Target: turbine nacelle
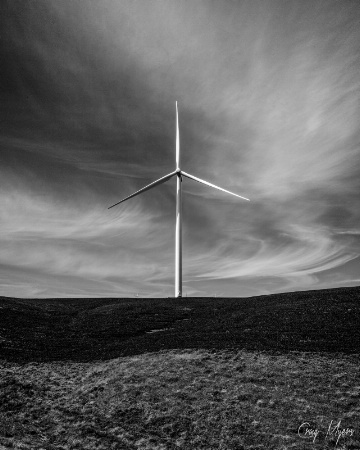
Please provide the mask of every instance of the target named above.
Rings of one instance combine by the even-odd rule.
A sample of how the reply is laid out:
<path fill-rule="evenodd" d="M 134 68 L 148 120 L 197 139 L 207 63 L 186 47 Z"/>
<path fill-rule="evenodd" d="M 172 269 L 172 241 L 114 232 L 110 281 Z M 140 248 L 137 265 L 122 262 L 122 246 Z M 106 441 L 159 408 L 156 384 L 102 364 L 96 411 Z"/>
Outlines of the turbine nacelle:
<path fill-rule="evenodd" d="M 182 176 L 229 194 L 248 201 L 249 199 L 239 195 L 220 187 L 194 176 L 185 172 L 180 169 L 180 141 L 179 134 L 178 111 L 177 101 L 176 104 L 176 167 L 175 171 L 170 173 L 155 181 L 109 207 L 109 209 L 129 199 L 155 187 L 167 181 L 176 175 L 177 180 L 176 197 L 176 212 L 175 247 L 175 297 L 182 297 L 182 235 L 181 230 L 182 226 L 181 209 L 181 188 Z"/>

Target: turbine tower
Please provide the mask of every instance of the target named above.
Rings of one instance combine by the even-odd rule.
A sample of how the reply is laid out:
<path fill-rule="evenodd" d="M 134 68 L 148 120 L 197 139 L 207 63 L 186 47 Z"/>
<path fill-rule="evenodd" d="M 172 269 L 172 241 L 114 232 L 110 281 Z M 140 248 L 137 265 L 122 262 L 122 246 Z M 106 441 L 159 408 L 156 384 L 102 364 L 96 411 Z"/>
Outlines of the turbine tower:
<path fill-rule="evenodd" d="M 153 182 L 132 194 L 109 207 L 109 209 L 127 200 L 167 181 L 175 175 L 177 179 L 176 196 L 176 214 L 175 237 L 175 297 L 177 298 L 182 297 L 182 203 L 181 198 L 182 178 L 185 177 L 206 185 L 248 201 L 251 201 L 249 199 L 229 191 L 203 180 L 185 172 L 180 167 L 180 143 L 179 130 L 178 111 L 177 100 L 176 103 L 176 170 Z"/>

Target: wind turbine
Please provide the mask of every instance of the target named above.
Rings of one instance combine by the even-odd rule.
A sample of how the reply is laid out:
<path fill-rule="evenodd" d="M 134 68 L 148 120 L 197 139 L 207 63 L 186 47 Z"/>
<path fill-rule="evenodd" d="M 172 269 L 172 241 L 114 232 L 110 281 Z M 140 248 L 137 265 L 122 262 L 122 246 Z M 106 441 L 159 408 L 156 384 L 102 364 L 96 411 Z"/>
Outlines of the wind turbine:
<path fill-rule="evenodd" d="M 248 201 L 251 201 L 249 199 L 224 189 L 206 181 L 187 173 L 180 168 L 180 145 L 179 130 L 178 111 L 177 100 L 176 103 L 176 170 L 153 182 L 132 194 L 109 207 L 109 209 L 125 201 L 167 181 L 175 175 L 177 179 L 176 196 L 176 215 L 175 238 L 175 297 L 177 298 L 182 297 L 182 205 L 181 194 L 182 176 L 206 185 Z"/>

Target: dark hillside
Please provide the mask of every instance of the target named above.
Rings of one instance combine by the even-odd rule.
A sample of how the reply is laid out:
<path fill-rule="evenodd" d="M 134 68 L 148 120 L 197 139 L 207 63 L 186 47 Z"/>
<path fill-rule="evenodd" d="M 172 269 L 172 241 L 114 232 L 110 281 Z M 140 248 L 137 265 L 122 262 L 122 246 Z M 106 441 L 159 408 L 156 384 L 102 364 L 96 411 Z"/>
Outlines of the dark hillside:
<path fill-rule="evenodd" d="M 68 360 L 79 361 L 90 361 L 165 349 L 193 348 L 266 350 L 278 352 L 294 351 L 360 353 L 360 287 L 346 288 L 289 293 L 247 298 L 184 298 L 180 300 L 172 299 L 23 299 L 0 297 L 0 359 L 19 362 Z"/>

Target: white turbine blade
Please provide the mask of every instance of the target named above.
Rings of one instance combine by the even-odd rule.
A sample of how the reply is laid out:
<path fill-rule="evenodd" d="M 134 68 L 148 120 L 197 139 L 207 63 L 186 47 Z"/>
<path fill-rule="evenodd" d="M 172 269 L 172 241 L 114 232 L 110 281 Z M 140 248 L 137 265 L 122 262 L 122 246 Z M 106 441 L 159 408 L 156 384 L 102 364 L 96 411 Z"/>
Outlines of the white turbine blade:
<path fill-rule="evenodd" d="M 178 107 L 177 102 L 176 100 L 176 168 L 179 169 L 180 167 L 180 148 L 179 131 L 178 112 Z"/>
<path fill-rule="evenodd" d="M 224 189 L 206 181 L 189 174 L 183 171 L 180 173 L 186 177 L 198 182 L 217 189 L 224 192 L 235 196 L 245 200 L 250 201 L 249 199 L 234 193 Z"/>
<path fill-rule="evenodd" d="M 153 182 L 139 190 L 125 198 L 109 207 L 108 209 L 109 209 L 123 202 L 152 188 L 167 181 L 168 180 L 178 172 L 175 171 Z"/>

